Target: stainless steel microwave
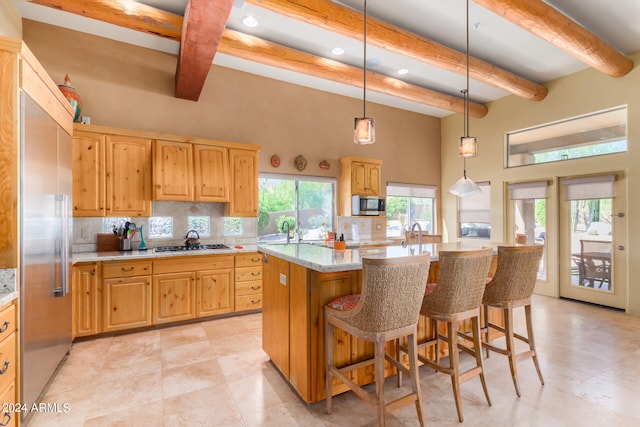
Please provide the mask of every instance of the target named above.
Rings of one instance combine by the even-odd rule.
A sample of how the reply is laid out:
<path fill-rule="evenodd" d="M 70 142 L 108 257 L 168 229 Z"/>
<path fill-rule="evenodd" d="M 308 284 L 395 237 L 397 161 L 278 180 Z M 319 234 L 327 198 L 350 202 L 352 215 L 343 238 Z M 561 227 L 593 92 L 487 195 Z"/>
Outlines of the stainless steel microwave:
<path fill-rule="evenodd" d="M 363 196 L 353 195 L 352 198 L 352 215 L 357 216 L 377 216 L 382 214 L 386 211 L 386 206 L 385 199 L 380 197 L 372 196 Z"/>

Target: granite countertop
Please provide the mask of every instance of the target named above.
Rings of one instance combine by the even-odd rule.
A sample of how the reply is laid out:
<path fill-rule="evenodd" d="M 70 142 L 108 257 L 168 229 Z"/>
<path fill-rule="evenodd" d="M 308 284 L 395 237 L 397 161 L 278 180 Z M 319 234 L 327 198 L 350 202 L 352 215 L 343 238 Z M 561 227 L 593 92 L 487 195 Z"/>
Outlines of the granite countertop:
<path fill-rule="evenodd" d="M 0 269 L 0 307 L 5 305 L 13 301 L 18 297 L 18 293 L 16 290 L 16 268 L 8 268 L 6 269 Z"/>
<path fill-rule="evenodd" d="M 128 251 L 92 252 L 83 252 L 73 253 L 72 258 L 73 264 L 85 262 L 114 261 L 144 259 L 152 259 L 172 257 L 191 256 L 218 255 L 231 255 L 258 251 L 256 245 L 243 245 L 242 248 L 218 249 L 178 251 L 162 252 L 156 252 L 151 248 L 141 251 L 136 250 Z"/>
<path fill-rule="evenodd" d="M 393 246 L 359 249 L 334 250 L 330 248 L 305 243 L 295 244 L 258 244 L 257 251 L 286 260 L 319 272 L 334 272 L 356 270 L 362 269 L 362 258 L 394 258 L 419 254 L 419 248 L 417 244 L 404 247 L 400 245 Z M 462 241 L 458 242 L 435 244 L 422 244 L 422 251 L 431 253 L 431 261 L 437 261 L 439 251 L 470 250 L 480 249 L 484 247 L 492 247 L 496 251 L 499 244 L 485 241 Z"/>

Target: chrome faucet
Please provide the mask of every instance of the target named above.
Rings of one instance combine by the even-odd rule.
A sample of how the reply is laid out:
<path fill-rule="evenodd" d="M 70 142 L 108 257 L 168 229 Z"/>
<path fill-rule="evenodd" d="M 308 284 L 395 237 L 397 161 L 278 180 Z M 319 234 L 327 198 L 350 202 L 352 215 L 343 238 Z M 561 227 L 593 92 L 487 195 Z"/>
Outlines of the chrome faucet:
<path fill-rule="evenodd" d="M 288 221 L 284 221 L 283 226 L 283 232 L 286 227 L 286 244 L 290 244 L 290 224 Z"/>
<path fill-rule="evenodd" d="M 418 229 L 418 239 L 419 253 L 422 253 L 422 230 L 420 224 L 416 221 L 411 227 L 409 236 L 412 238 L 415 237 L 415 231 L 414 231 L 417 226 Z"/>

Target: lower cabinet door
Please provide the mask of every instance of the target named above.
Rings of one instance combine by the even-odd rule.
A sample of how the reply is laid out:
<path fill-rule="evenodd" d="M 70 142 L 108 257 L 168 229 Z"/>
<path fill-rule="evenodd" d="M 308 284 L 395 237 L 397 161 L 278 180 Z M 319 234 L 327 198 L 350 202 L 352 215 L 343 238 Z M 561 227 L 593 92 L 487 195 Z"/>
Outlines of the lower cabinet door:
<path fill-rule="evenodd" d="M 9 386 L 5 390 L 1 392 L 0 401 L 3 405 L 2 409 L 0 411 L 0 426 L 13 427 L 17 425 L 17 419 L 21 413 L 16 411 L 12 411 L 12 405 L 18 406 L 16 403 L 15 382 L 11 382 Z"/>
<path fill-rule="evenodd" d="M 105 279 L 103 282 L 103 331 L 107 332 L 147 326 L 151 325 L 151 280 L 150 276 L 139 276 L 135 277 L 117 278 Z"/>
<path fill-rule="evenodd" d="M 195 273 L 190 272 L 153 275 L 153 324 L 159 324 L 191 319 L 195 318 Z"/>
<path fill-rule="evenodd" d="M 234 290 L 233 269 L 221 269 L 217 270 L 200 271 L 196 273 L 196 316 L 201 317 L 210 316 L 234 311 Z"/>

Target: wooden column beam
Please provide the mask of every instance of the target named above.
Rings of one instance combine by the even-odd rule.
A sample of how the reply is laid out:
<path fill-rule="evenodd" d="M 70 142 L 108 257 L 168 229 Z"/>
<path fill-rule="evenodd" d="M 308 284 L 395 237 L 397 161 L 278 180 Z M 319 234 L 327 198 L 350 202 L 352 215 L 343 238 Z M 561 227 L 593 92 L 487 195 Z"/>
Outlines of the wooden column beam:
<path fill-rule="evenodd" d="M 466 75 L 466 53 L 460 52 L 402 29 L 368 16 L 367 21 L 367 40 L 368 44 L 462 75 Z M 294 19 L 302 21 L 342 35 L 360 40 L 363 40 L 363 14 L 328 0 L 244 0 L 244 1 Z M 470 61 L 470 77 L 476 80 L 529 100 L 539 101 L 545 98 L 548 92 L 547 88 L 496 66 L 472 57 Z"/>
<path fill-rule="evenodd" d="M 593 68 L 613 77 L 620 77 L 626 75 L 632 70 L 634 65 L 632 61 L 589 31 L 549 5 L 540 0 L 473 0 L 478 4 L 552 44 L 570 54 Z M 611 7 L 615 7 L 615 3 L 611 3 Z"/>
<path fill-rule="evenodd" d="M 233 5 L 233 0 L 187 0 L 182 31 L 180 49 L 175 79 L 175 96 L 179 98 L 197 101 L 200 95 L 210 69 Z"/>
<path fill-rule="evenodd" d="M 359 87 L 363 86 L 363 73 L 362 69 L 344 64 L 333 60 L 312 55 L 233 30 L 226 29 L 219 47 L 220 52 L 244 59 L 349 85 Z M 420 103 L 449 111 L 464 113 L 464 100 L 459 98 L 409 84 L 403 81 L 371 72 L 367 72 L 367 90 L 378 92 Z M 470 102 L 469 107 L 469 115 L 478 118 L 484 117 L 488 111 L 486 105 Z"/>

